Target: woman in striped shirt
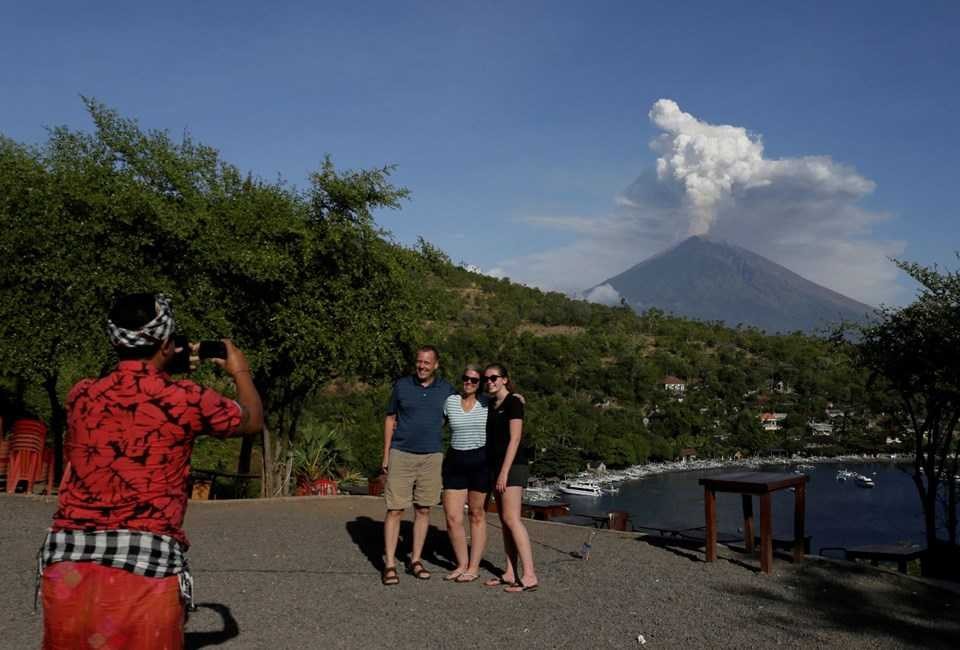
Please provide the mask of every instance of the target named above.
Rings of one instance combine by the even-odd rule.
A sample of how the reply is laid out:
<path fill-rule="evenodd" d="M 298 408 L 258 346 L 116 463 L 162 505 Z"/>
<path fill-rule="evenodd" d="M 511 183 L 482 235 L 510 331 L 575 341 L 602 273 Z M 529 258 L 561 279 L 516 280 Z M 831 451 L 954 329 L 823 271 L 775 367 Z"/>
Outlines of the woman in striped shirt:
<path fill-rule="evenodd" d="M 451 447 L 443 461 L 443 501 L 447 528 L 458 566 L 444 579 L 461 583 L 472 582 L 477 579 L 486 541 L 485 501 L 490 488 L 489 470 L 486 454 L 486 430 L 487 412 L 486 399 L 477 399 L 481 379 L 479 369 L 469 364 L 462 374 L 462 393 L 450 396 L 445 402 L 444 413 L 451 429 Z M 468 505 L 472 544 L 468 552 L 464 524 L 464 505 Z"/>

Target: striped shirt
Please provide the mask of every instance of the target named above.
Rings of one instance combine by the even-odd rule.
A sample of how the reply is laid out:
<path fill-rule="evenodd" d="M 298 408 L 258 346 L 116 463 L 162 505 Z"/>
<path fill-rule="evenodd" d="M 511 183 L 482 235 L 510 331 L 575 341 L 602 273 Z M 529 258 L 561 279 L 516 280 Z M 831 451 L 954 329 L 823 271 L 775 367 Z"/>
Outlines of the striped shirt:
<path fill-rule="evenodd" d="M 444 405 L 444 414 L 447 418 L 451 429 L 451 448 L 458 450 L 471 450 L 483 447 L 486 443 L 486 433 L 487 407 L 478 400 L 470 411 L 466 412 L 463 409 L 460 395 L 454 394 L 447 398 Z"/>

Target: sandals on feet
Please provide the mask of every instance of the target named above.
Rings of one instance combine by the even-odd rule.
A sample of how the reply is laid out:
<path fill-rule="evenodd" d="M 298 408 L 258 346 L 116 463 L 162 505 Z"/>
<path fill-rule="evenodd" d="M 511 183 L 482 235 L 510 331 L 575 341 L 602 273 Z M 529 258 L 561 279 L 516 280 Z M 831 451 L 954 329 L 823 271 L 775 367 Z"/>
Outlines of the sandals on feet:
<path fill-rule="evenodd" d="M 445 581 L 458 581 L 461 575 L 464 575 L 465 571 L 457 569 L 447 575 L 442 579 Z"/>
<path fill-rule="evenodd" d="M 477 580 L 479 575 L 466 572 L 462 572 L 453 582 L 460 583 L 468 583 L 473 582 Z"/>
<path fill-rule="evenodd" d="M 522 582 L 518 582 L 513 584 L 506 587 L 504 591 L 508 593 L 514 593 L 531 592 L 537 590 L 539 583 L 535 583 L 532 585 L 527 586 L 522 584 Z"/>
<path fill-rule="evenodd" d="M 494 577 L 489 579 L 484 582 L 484 586 L 489 587 L 510 586 L 515 584 L 514 582 L 505 580 L 501 577 Z"/>
<path fill-rule="evenodd" d="M 422 580 L 429 580 L 432 575 L 423 565 L 419 560 L 412 563 L 409 568 L 410 573 L 416 578 Z"/>
<path fill-rule="evenodd" d="M 398 585 L 399 581 L 399 576 L 396 567 L 385 567 L 382 572 L 381 579 L 383 585 L 388 586 Z"/>

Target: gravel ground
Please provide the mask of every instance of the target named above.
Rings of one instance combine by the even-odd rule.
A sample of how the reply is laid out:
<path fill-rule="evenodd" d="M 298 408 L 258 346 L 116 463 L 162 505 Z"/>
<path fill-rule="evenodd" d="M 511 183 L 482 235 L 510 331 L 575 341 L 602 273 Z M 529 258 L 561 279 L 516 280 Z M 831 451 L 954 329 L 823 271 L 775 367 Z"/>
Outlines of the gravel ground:
<path fill-rule="evenodd" d="M 796 565 L 777 557 L 772 576 L 759 573 L 758 559 L 721 548 L 718 562 L 705 564 L 702 549 L 662 545 L 653 538 L 603 531 L 595 536 L 590 560 L 572 558 L 589 533 L 588 529 L 528 521 L 541 583 L 538 591 L 511 595 L 479 584 L 452 584 L 439 580 L 451 557 L 439 508 L 435 510 L 425 560 L 435 577 L 424 582 L 402 572 L 399 586 L 387 588 L 379 583 L 383 500 L 370 497 L 321 497 L 277 500 L 191 503 L 186 525 L 193 545 L 189 553 L 200 609 L 191 615 L 187 628 L 188 647 L 258 648 L 463 647 L 471 646 L 541 648 L 733 647 L 960 648 L 960 595 L 920 580 L 864 566 L 813 559 Z M 38 648 L 42 618 L 32 611 L 34 556 L 56 504 L 49 498 L 1 495 L 0 572 L 5 588 L 0 591 L 0 648 Z M 502 546 L 495 516 L 490 517 L 489 569 L 502 565 Z M 402 534 L 408 540 L 411 527 L 405 523 Z"/>

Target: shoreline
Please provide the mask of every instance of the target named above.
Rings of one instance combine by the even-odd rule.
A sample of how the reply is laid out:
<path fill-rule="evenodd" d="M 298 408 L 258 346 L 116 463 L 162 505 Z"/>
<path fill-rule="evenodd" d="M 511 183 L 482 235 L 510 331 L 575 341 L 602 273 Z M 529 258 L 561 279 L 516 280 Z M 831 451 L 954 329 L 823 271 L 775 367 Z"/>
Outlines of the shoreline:
<path fill-rule="evenodd" d="M 525 500 L 536 500 L 538 495 L 543 499 L 557 498 L 557 489 L 561 483 L 571 481 L 591 481 L 604 486 L 642 479 L 649 476 L 671 473 L 688 472 L 741 467 L 756 468 L 765 465 L 805 465 L 878 462 L 901 464 L 913 461 L 913 454 L 846 454 L 838 456 L 787 457 L 777 456 L 758 456 L 736 459 L 717 458 L 684 460 L 642 464 L 616 470 L 608 470 L 604 467 L 587 469 L 573 476 L 569 475 L 563 479 L 548 479 L 532 476 L 529 484 L 525 491 Z"/>

